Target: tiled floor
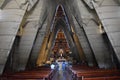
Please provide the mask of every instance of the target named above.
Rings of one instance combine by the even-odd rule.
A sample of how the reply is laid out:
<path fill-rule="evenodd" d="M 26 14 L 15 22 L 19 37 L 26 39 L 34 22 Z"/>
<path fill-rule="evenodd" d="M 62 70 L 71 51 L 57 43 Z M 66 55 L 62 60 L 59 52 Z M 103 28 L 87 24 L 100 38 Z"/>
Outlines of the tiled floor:
<path fill-rule="evenodd" d="M 72 77 L 70 73 L 69 74 L 66 70 L 62 71 L 64 70 L 58 70 L 53 78 L 53 80 L 72 80 Z"/>

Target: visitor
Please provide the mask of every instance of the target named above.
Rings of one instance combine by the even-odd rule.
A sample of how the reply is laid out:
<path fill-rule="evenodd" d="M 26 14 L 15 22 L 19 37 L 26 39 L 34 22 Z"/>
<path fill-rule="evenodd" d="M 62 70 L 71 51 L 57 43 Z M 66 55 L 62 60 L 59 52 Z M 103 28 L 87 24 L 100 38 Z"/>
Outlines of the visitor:
<path fill-rule="evenodd" d="M 50 66 L 52 70 L 55 69 L 55 65 L 54 64 L 50 64 L 52 65 Z"/>

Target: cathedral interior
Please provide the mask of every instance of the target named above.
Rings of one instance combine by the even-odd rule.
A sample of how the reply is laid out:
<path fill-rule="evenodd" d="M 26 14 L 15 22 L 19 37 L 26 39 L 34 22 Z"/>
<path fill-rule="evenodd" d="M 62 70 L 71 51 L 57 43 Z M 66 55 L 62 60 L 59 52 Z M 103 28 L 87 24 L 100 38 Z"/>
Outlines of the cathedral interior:
<path fill-rule="evenodd" d="M 0 0 L 0 80 L 120 80 L 120 21 L 120 0 Z"/>

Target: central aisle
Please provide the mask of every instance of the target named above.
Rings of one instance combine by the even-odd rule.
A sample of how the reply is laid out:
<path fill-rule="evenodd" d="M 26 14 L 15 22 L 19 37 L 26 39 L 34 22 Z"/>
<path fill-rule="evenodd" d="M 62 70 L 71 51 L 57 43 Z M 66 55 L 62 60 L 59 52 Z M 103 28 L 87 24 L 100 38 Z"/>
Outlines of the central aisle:
<path fill-rule="evenodd" d="M 67 72 L 69 71 L 63 70 L 58 70 L 53 78 L 53 80 L 72 80 L 72 75 L 69 73 Z"/>

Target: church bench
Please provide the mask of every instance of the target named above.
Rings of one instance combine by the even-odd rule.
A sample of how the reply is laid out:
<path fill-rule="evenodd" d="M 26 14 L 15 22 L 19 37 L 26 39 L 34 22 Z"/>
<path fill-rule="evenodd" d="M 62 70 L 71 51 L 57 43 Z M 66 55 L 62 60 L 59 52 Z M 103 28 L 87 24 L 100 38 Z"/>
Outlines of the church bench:
<path fill-rule="evenodd" d="M 32 80 L 36 79 L 40 79 L 41 80 L 45 78 L 48 80 L 50 80 L 50 76 L 52 76 L 48 73 L 27 73 L 23 74 L 20 74 L 8 75 L 4 77 L 1 77 L 5 80 L 9 80 L 12 79 L 10 80 L 17 79 L 22 79 L 20 80 L 27 79 L 34 79 Z"/>
<path fill-rule="evenodd" d="M 26 79 L 31 80 L 43 80 L 43 79 L 47 80 L 51 80 L 51 79 L 53 76 L 56 70 L 47 69 L 43 68 L 45 69 L 38 70 L 24 71 L 18 72 L 16 73 L 3 76 L 5 78 L 2 80 L 15 80 L 17 79 L 20 80 L 18 79 L 23 80 L 28 80 Z"/>
<path fill-rule="evenodd" d="M 71 68 L 67 68 L 67 71 L 70 73 L 72 73 L 72 77 L 75 78 L 77 76 L 74 74 L 81 72 L 91 71 L 95 71 L 99 69 L 98 68 L 94 68 L 96 69 L 90 67 L 89 69 L 88 67 L 86 68 L 82 67 L 81 69 L 79 66 L 75 67 L 74 66 Z"/>
<path fill-rule="evenodd" d="M 43 79 L 21 79 L 24 80 L 45 80 Z M 20 79 L 8 79 L 11 80 L 22 80 Z"/>
<path fill-rule="evenodd" d="M 74 66 L 70 68 L 68 68 L 66 69 L 70 72 L 72 72 L 73 76 L 74 79 L 77 80 L 82 80 L 83 77 L 90 77 L 88 78 L 93 77 L 105 77 L 114 76 L 112 75 L 117 76 L 118 75 L 119 76 L 120 75 L 120 71 L 119 71 L 115 69 L 110 69 L 112 70 L 108 69 L 104 70 L 106 69 L 100 69 L 96 67 L 94 68 L 89 67 L 85 67 L 81 66 L 82 67 L 78 66 Z M 102 80 L 101 78 L 100 80 Z M 92 79 L 91 78 L 91 80 L 92 80 Z M 97 80 L 97 79 L 96 78 L 96 80 Z M 120 80 L 120 79 L 119 78 L 119 80 Z"/>
<path fill-rule="evenodd" d="M 48 72 L 43 71 L 45 72 L 40 71 L 42 72 L 37 72 L 23 73 L 19 73 L 12 75 L 8 75 L 7 78 L 21 79 L 29 79 L 27 78 L 32 79 L 39 79 L 48 78 L 49 79 L 52 75 L 52 73 L 47 71 Z"/>
<path fill-rule="evenodd" d="M 103 77 L 101 76 L 105 77 L 114 76 L 118 76 L 116 75 L 120 76 L 120 71 L 112 70 L 100 70 L 102 71 L 98 70 L 96 71 L 92 71 L 80 72 L 76 73 L 76 78 L 78 78 L 78 80 L 80 80 L 84 77 Z"/>
<path fill-rule="evenodd" d="M 45 79 L 1 79 L 1 80 L 45 80 Z M 46 79 L 47 80 L 47 79 Z"/>
<path fill-rule="evenodd" d="M 47 74 L 51 72 L 49 71 L 31 71 L 29 72 L 24 72 L 16 73 L 16 75 L 19 74 L 19 75 L 32 74 L 36 73 L 39 74 L 43 73 Z"/>
<path fill-rule="evenodd" d="M 22 74 L 24 75 L 18 74 L 12 75 L 8 75 L 7 78 L 17 78 L 17 79 L 21 78 L 19 79 L 23 78 L 23 79 L 27 78 L 34 79 L 35 77 L 35 79 L 39 78 L 37 79 L 41 78 L 39 79 L 46 78 L 50 75 L 46 74 L 42 74 L 44 73 L 39 74 L 33 73 L 35 74 Z"/>
<path fill-rule="evenodd" d="M 120 80 L 120 76 L 109 76 L 107 77 L 93 77 L 85 78 L 87 77 L 81 79 L 84 80 Z"/>

